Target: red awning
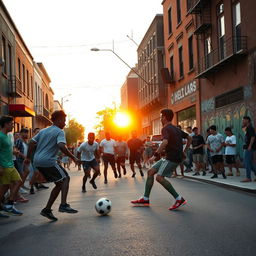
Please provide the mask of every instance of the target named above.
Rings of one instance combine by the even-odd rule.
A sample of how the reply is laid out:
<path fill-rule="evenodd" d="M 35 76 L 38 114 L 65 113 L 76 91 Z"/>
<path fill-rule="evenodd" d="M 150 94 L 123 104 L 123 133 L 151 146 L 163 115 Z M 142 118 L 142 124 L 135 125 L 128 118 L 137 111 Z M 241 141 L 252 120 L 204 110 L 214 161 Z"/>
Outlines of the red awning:
<path fill-rule="evenodd" d="M 9 104 L 9 113 L 11 116 L 18 117 L 31 117 L 35 116 L 35 112 L 29 108 L 27 107 L 23 104 Z"/>

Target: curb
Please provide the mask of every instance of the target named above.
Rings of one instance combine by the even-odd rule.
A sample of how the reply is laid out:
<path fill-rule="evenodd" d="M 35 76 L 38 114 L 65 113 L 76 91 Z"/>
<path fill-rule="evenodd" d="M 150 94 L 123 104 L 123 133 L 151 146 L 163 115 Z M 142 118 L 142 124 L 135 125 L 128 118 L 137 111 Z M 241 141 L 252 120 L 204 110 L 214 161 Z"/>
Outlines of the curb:
<path fill-rule="evenodd" d="M 256 194 L 256 189 L 251 189 L 240 187 L 235 185 L 220 183 L 215 181 L 202 179 L 196 177 L 186 176 L 185 174 L 185 178 L 199 181 L 204 182 L 206 183 L 215 185 L 220 186 L 225 188 L 229 188 L 245 192 L 253 194 Z"/>

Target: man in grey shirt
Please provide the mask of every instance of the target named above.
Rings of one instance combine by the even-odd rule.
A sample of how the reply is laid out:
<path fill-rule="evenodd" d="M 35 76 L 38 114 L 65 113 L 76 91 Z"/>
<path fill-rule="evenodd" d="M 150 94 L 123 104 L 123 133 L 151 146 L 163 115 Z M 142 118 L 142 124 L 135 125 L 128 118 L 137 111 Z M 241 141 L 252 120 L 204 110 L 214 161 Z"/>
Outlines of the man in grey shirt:
<path fill-rule="evenodd" d="M 55 186 L 52 191 L 49 199 L 45 208 L 41 210 L 41 215 L 53 221 L 57 221 L 57 219 L 52 213 L 51 207 L 57 198 L 60 192 L 60 190 L 62 194 L 61 199 L 61 203 L 59 207 L 59 212 L 75 213 L 79 212 L 76 210 L 71 208 L 69 204 L 67 204 L 67 196 L 69 188 L 70 177 L 64 168 L 57 163 L 57 156 L 59 149 L 66 155 L 73 159 L 74 163 L 78 163 L 79 161 L 68 149 L 66 145 L 65 132 L 64 134 L 63 128 L 65 127 L 66 115 L 63 110 L 53 112 L 51 118 L 53 125 L 40 131 L 34 138 L 30 141 L 28 150 L 27 157 L 25 160 L 25 164 L 29 164 L 32 156 L 34 152 L 33 164 L 42 174 L 47 182 L 54 182 Z"/>
<path fill-rule="evenodd" d="M 123 174 L 126 175 L 126 173 L 125 160 L 128 159 L 128 153 L 129 151 L 127 143 L 124 141 L 123 141 L 121 136 L 118 136 L 117 140 L 115 144 L 115 149 L 116 159 L 118 174 L 119 174 L 118 178 L 121 178 L 121 166 L 123 170 Z"/>

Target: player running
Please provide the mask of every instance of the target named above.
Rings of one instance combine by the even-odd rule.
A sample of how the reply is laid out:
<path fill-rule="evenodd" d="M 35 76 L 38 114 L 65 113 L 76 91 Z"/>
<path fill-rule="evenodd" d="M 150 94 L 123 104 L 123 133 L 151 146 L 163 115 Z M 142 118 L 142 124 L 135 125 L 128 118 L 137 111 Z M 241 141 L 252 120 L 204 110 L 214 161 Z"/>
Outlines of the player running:
<path fill-rule="evenodd" d="M 100 157 L 99 147 L 98 143 L 94 141 L 95 139 L 95 134 L 93 133 L 89 133 L 88 136 L 88 140 L 87 142 L 83 142 L 77 150 L 77 155 L 79 160 L 81 158 L 84 174 L 82 188 L 82 192 L 86 193 L 86 182 L 88 178 L 90 175 L 90 170 L 92 169 L 95 171 L 93 175 L 93 176 L 89 182 L 93 187 L 95 189 L 97 189 L 95 182 L 96 177 L 99 175 L 100 171 L 98 162 Z"/>
<path fill-rule="evenodd" d="M 174 210 L 183 205 L 187 203 L 187 201 L 177 193 L 169 181 L 166 180 L 165 177 L 171 177 L 172 173 L 182 161 L 184 154 L 189 147 L 191 143 L 191 137 L 186 133 L 171 124 L 174 115 L 172 109 L 165 109 L 161 111 L 161 120 L 163 127 L 161 132 L 162 136 L 162 142 L 152 158 L 150 160 L 152 161 L 162 153 L 165 148 L 166 156 L 165 160 L 163 158 L 156 162 L 148 172 L 148 176 L 146 181 L 144 195 L 143 197 L 137 200 L 131 201 L 132 204 L 139 205 L 149 206 L 150 201 L 149 200 L 150 193 L 153 186 L 154 180 L 154 175 L 157 174 L 156 179 L 176 200 L 174 204 L 168 210 Z M 182 140 L 183 138 L 187 139 L 187 143 L 183 153 L 183 145 Z"/>

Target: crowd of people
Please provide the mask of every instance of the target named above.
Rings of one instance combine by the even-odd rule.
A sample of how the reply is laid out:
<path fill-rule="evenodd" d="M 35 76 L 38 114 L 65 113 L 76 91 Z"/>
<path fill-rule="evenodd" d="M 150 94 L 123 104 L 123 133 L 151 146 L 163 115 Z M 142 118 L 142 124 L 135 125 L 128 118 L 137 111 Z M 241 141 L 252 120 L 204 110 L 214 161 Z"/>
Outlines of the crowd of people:
<path fill-rule="evenodd" d="M 197 127 L 187 127 L 185 133 L 180 126 L 172 126 L 173 112 L 169 109 L 161 110 L 161 119 L 163 126 L 161 133 L 162 141 L 158 148 L 151 140 L 150 135 L 144 141 L 138 138 L 136 130 L 131 132 L 131 137 L 127 142 L 120 136 L 113 139 L 110 133 L 106 132 L 105 137 L 101 142 L 97 140 L 94 133 L 89 133 L 85 142 L 80 142 L 76 148 L 67 148 L 64 130 L 66 115 L 63 111 L 55 111 L 52 115 L 53 125 L 41 130 L 37 128 L 33 130 L 33 135 L 29 142 L 29 130 L 23 127 L 19 133 L 12 133 L 13 127 L 13 117 L 3 115 L 0 119 L 0 199 L 1 203 L 0 210 L 0 217 L 7 218 L 11 215 L 23 215 L 21 211 L 16 208 L 15 202 L 25 203 L 29 201 L 23 193 L 35 194 L 35 189 L 49 189 L 43 183 L 50 182 L 55 183 L 47 203 L 41 211 L 41 215 L 53 221 L 58 219 L 53 215 L 51 207 L 61 192 L 61 202 L 58 212 L 77 213 L 67 202 L 70 178 L 67 171 L 72 161 L 76 164 L 77 168 L 84 171 L 81 188 L 82 192 L 86 193 L 86 184 L 88 179 L 93 189 L 97 189 L 96 178 L 101 175 L 100 165 L 102 161 L 103 169 L 104 184 L 108 184 L 108 168 L 110 164 L 115 180 L 127 175 L 126 162 L 129 158 L 131 174 L 133 179 L 136 175 L 135 163 L 141 176 L 145 176 L 143 166 L 148 168 L 144 197 L 131 202 L 132 204 L 149 205 L 149 196 L 152 188 L 155 174 L 157 180 L 175 199 L 175 204 L 170 207 L 170 211 L 186 204 L 186 200 L 177 193 L 169 181 L 164 177 L 176 177 L 179 168 L 183 178 L 185 172 L 192 172 L 194 167 L 194 175 L 206 175 L 207 169 L 212 174 L 211 178 L 218 178 L 219 173 L 226 179 L 224 160 L 229 168 L 228 176 L 233 176 L 233 167 L 236 171 L 236 176 L 240 176 L 239 166 L 236 160 L 237 153 L 236 149 L 237 145 L 236 138 L 229 126 L 225 130 L 226 137 L 217 132 L 217 128 L 214 124 L 208 128 L 206 139 L 201 135 Z M 242 125 L 245 130 L 244 157 L 244 165 L 246 169 L 246 178 L 241 182 L 252 182 L 251 171 L 256 175 L 256 171 L 253 161 L 253 154 L 256 149 L 255 131 L 252 125 L 250 117 L 244 116 Z M 29 179 L 29 187 L 24 186 Z"/>

